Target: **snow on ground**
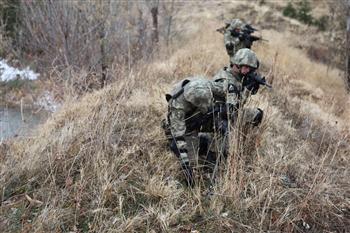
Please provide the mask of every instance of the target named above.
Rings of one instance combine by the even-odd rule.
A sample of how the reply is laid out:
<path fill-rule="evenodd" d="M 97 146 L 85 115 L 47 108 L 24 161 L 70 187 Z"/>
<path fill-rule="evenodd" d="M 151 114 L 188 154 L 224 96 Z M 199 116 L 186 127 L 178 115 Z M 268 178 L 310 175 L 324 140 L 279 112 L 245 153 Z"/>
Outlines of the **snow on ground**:
<path fill-rule="evenodd" d="M 60 105 L 57 103 L 52 95 L 49 91 L 45 91 L 39 98 L 36 103 L 36 105 L 46 110 L 47 111 L 51 112 L 55 112 L 59 109 Z"/>
<path fill-rule="evenodd" d="M 21 79 L 36 80 L 39 76 L 41 74 L 36 73 L 33 71 L 29 69 L 29 67 L 26 68 L 22 70 L 18 69 L 8 65 L 5 59 L 0 59 L 0 81 L 4 81 L 5 82 L 19 78 Z"/>

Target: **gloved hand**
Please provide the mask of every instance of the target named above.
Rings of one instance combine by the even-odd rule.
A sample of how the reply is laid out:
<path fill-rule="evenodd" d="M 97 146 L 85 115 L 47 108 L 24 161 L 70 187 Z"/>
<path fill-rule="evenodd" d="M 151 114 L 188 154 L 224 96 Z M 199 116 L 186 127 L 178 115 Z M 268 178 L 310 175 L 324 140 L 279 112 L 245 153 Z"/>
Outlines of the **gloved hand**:
<path fill-rule="evenodd" d="M 186 163 L 182 163 L 182 168 L 184 172 L 187 183 L 188 186 L 190 187 L 194 187 L 195 183 L 193 173 L 192 167 L 190 166 L 189 162 L 184 162 Z"/>

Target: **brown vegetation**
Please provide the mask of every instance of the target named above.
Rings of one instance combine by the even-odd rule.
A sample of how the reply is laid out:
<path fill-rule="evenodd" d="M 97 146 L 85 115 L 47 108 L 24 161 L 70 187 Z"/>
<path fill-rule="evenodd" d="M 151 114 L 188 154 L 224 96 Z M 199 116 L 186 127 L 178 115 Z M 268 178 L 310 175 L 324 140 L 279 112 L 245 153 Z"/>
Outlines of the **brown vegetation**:
<path fill-rule="evenodd" d="M 221 34 L 214 31 L 220 25 L 210 7 L 187 9 L 178 20 L 192 24 L 191 30 L 185 31 L 182 40 L 169 57 L 158 59 L 149 64 L 141 64 L 131 70 L 125 69 L 122 76 L 119 69 L 112 69 L 110 75 L 119 77 L 118 81 L 98 91 L 87 94 L 80 99 L 67 99 L 64 106 L 39 128 L 32 138 L 8 142 L 1 146 L 0 165 L 1 210 L 0 219 L 0 231 L 7 232 L 190 232 L 195 230 L 201 232 L 344 232 L 350 231 L 349 189 L 350 142 L 349 133 L 349 97 L 346 93 L 339 71 L 309 60 L 306 53 L 285 42 L 292 36 L 286 32 L 282 34 L 274 30 L 265 30 L 261 33 L 271 42 L 256 44 L 253 48 L 262 62 L 262 72 L 268 75 L 267 80 L 273 80 L 273 90 L 263 89 L 248 105 L 264 108 L 266 118 L 260 128 L 247 131 L 238 127 L 232 131 L 230 156 L 210 189 L 206 174 L 197 167 L 196 172 L 198 184 L 194 189 L 185 188 L 180 181 L 182 177 L 177 160 L 167 149 L 160 122 L 165 115 L 166 105 L 163 95 L 170 88 L 171 84 L 184 77 L 199 74 L 210 76 L 228 61 L 223 47 Z M 86 74 L 82 71 L 73 74 L 74 78 Z"/>

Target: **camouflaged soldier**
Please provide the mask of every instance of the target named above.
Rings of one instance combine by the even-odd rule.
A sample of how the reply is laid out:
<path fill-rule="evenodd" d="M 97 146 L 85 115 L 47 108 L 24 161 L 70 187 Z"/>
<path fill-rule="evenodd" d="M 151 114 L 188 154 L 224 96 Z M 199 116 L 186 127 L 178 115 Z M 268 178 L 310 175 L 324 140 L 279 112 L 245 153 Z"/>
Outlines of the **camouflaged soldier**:
<path fill-rule="evenodd" d="M 245 23 L 239 19 L 233 19 L 233 20 L 225 22 L 226 25 L 224 31 L 224 43 L 228 54 L 231 58 L 239 49 L 245 48 L 245 45 L 243 41 L 239 38 L 240 32 L 244 29 L 245 25 Z"/>
<path fill-rule="evenodd" d="M 260 77 L 256 72 L 259 66 L 259 61 L 253 51 L 247 48 L 244 48 L 237 51 L 237 52 L 234 56 L 230 58 L 230 67 L 225 67 L 217 73 L 214 77 L 214 82 L 222 82 L 227 87 L 230 99 L 228 101 L 233 105 L 236 110 L 243 109 L 243 119 L 245 123 L 249 123 L 255 126 L 259 125 L 261 123 L 263 116 L 263 111 L 259 108 L 249 109 L 251 108 L 243 108 L 249 96 L 256 94 L 258 90 L 260 85 L 266 85 L 270 87 L 265 81 L 265 79 Z M 234 115 L 233 118 L 237 118 L 238 111 L 234 111 Z"/>
<path fill-rule="evenodd" d="M 231 58 L 239 49 L 244 48 L 248 48 L 250 49 L 254 41 L 261 40 L 265 40 L 261 38 L 253 35 L 250 35 L 256 31 L 258 30 L 254 28 L 249 24 L 247 24 L 238 19 L 233 19 L 233 20 L 225 22 L 225 26 L 222 28 L 216 30 L 224 34 L 224 43 L 228 54 Z"/>
<path fill-rule="evenodd" d="M 165 129 L 169 129 L 166 133 L 170 142 L 170 148 L 179 158 L 189 186 L 194 186 L 193 172 L 188 155 L 188 147 L 185 136 L 188 134 L 192 134 L 200 132 L 213 132 L 213 128 L 220 128 L 219 126 L 214 127 L 214 121 L 213 120 L 215 112 L 215 106 L 214 105 L 217 101 L 226 99 L 228 95 L 227 85 L 225 87 L 223 82 L 217 82 L 203 78 L 196 77 L 183 80 L 177 84 L 171 93 L 166 95 L 168 103 L 168 123 L 165 127 Z"/>
<path fill-rule="evenodd" d="M 228 128 L 228 120 L 236 119 L 238 109 L 242 107 L 250 94 L 255 94 L 262 83 L 257 81 L 252 75 L 259 66 L 259 62 L 254 52 L 248 49 L 240 49 L 231 60 L 231 67 L 222 69 L 214 78 L 214 80 L 209 80 L 202 78 L 190 78 L 183 80 L 177 84 L 171 93 L 166 95 L 168 103 L 168 113 L 167 124 L 165 127 L 167 136 L 170 140 L 170 148 L 179 158 L 187 180 L 190 186 L 194 185 L 193 173 L 188 154 L 187 143 L 185 137 L 188 133 L 203 132 L 213 133 L 215 131 L 219 133 L 223 138 L 227 138 Z M 245 109 L 245 121 L 255 126 L 261 123 L 263 115 L 262 109 Z"/>

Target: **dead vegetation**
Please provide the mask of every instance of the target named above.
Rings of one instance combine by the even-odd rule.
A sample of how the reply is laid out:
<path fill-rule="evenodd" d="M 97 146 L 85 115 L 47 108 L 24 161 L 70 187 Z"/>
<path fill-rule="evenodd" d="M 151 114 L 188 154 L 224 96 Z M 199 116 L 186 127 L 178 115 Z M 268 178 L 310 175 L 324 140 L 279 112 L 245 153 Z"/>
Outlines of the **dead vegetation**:
<path fill-rule="evenodd" d="M 199 22 L 208 26 L 189 39 L 167 59 L 157 60 L 153 63 L 140 66 L 128 73 L 116 83 L 96 92 L 90 93 L 79 99 L 67 99 L 64 106 L 43 125 L 32 138 L 3 144 L 0 156 L 0 178 L 1 198 L 0 231 L 5 232 L 190 232 L 195 230 L 201 232 L 347 232 L 350 224 L 349 193 L 349 110 L 344 108 L 349 101 L 337 70 L 331 70 L 321 64 L 309 60 L 305 53 L 285 43 L 288 34 L 283 35 L 273 30 L 263 31 L 264 35 L 274 39 L 274 44 L 260 44 L 254 47 L 263 63 L 261 69 L 269 75 L 267 80 L 273 80 L 273 91 L 263 90 L 248 104 L 259 106 L 265 111 L 265 120 L 260 128 L 247 131 L 238 127 L 232 132 L 230 156 L 210 189 L 204 172 L 197 170 L 199 184 L 191 190 L 183 186 L 177 159 L 167 150 L 160 122 L 165 115 L 166 105 L 163 95 L 170 88 L 171 84 L 184 77 L 196 74 L 212 75 L 227 62 L 220 34 L 209 34 L 217 26 L 208 12 L 203 11 L 208 18 Z M 118 75 L 119 70 L 115 69 L 112 75 Z"/>

